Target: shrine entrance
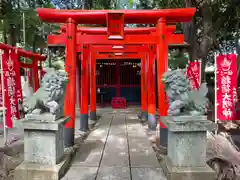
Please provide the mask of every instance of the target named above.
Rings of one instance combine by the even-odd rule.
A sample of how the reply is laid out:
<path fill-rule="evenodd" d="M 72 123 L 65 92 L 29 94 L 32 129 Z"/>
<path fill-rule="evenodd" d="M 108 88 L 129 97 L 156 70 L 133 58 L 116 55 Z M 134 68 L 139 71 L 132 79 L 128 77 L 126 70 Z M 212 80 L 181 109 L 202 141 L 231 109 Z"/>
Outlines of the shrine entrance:
<path fill-rule="evenodd" d="M 148 120 L 150 129 L 155 129 L 157 124 L 156 117 L 156 107 L 155 77 L 157 80 L 158 109 L 160 117 L 168 116 L 168 103 L 166 100 L 166 95 L 162 78 L 163 74 L 168 70 L 168 44 L 180 44 L 184 43 L 184 35 L 172 34 L 176 29 L 176 23 L 183 22 L 190 22 L 197 9 L 193 8 L 165 9 L 157 10 L 145 10 L 141 11 L 137 10 L 96 10 L 92 11 L 70 10 L 60 10 L 44 8 L 38 8 L 37 12 L 42 21 L 54 23 L 66 23 L 66 32 L 59 35 L 48 36 L 48 44 L 66 45 L 66 71 L 69 75 L 69 81 L 67 88 L 64 105 L 64 115 L 71 118 L 65 125 L 65 147 L 74 146 L 74 139 L 76 103 L 76 53 L 81 51 L 81 93 L 80 97 L 81 101 L 80 116 L 80 130 L 84 132 L 88 132 L 88 121 L 89 107 L 88 99 L 90 91 L 90 116 L 91 120 L 96 120 L 96 90 L 97 86 L 96 79 L 96 60 L 102 59 L 119 59 L 123 57 L 116 57 L 97 54 L 99 52 L 123 54 L 127 52 L 142 54 L 136 57 L 136 55 L 130 54 L 124 59 L 132 59 L 141 58 L 143 70 L 141 74 L 141 114 Z M 136 28 L 130 31 L 134 34 L 124 33 L 128 30 L 124 28 L 124 24 L 156 24 L 155 28 L 142 31 L 137 33 Z M 88 30 L 88 32 L 92 31 L 96 34 L 91 33 L 81 32 L 81 27 L 78 31 L 77 24 L 91 24 L 106 25 L 105 29 L 101 30 L 104 34 L 97 30 Z M 112 48 L 106 51 L 106 45 L 111 46 L 124 46 L 121 51 L 115 53 Z M 123 49 L 127 45 L 139 45 L 140 49 L 135 47 L 132 51 Z M 166 127 L 160 119 L 160 127 L 166 129 Z M 157 70 L 154 70 L 155 59 L 157 64 Z M 175 25 L 169 29 L 169 24 Z M 159 132 L 168 132 L 162 130 Z M 160 137 L 166 137 L 161 134 Z"/>
<path fill-rule="evenodd" d="M 128 104 L 136 104 L 140 105 L 141 89 L 141 60 L 139 59 L 133 60 L 135 59 L 127 60 L 128 59 L 122 60 L 116 60 L 112 59 L 110 60 L 98 60 L 96 64 L 97 87 L 100 91 L 105 93 L 104 98 L 104 103 L 105 105 L 109 105 L 113 97 L 123 97 L 127 99 Z M 100 103 L 102 97 L 98 96 L 97 97 L 97 102 Z"/>

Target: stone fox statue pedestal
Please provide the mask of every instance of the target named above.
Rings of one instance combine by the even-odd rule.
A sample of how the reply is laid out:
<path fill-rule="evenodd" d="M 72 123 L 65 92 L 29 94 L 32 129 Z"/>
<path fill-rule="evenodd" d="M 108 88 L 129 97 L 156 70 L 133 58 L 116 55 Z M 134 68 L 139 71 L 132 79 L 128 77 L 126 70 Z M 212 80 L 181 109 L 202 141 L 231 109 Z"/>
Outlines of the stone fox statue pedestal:
<path fill-rule="evenodd" d="M 161 163 L 164 172 L 168 180 L 215 180 L 215 173 L 206 163 L 206 157 L 207 131 L 213 131 L 216 125 L 206 119 L 206 116 L 169 116 L 167 117 L 163 117 L 161 118 L 163 122 L 168 128 L 168 155 Z"/>
<path fill-rule="evenodd" d="M 44 121 L 44 116 L 41 116 L 42 120 L 38 120 L 28 119 L 22 121 L 23 126 L 24 130 L 24 160 L 15 170 L 15 180 L 30 180 L 37 179 L 58 180 L 65 172 L 70 160 L 70 154 L 64 154 L 64 144 L 63 131 L 64 127 L 63 125 L 69 118 L 62 118 L 58 120 L 52 122 Z"/>
<path fill-rule="evenodd" d="M 24 130 L 24 161 L 15 170 L 15 180 L 31 180 L 35 179 L 48 180 L 59 180 L 67 168 L 70 160 L 70 154 L 64 154 L 64 123 L 70 119 L 68 117 L 64 117 L 63 110 L 63 105 L 67 80 L 67 74 L 63 71 L 56 71 L 53 69 L 49 69 L 43 78 L 41 84 L 41 86 L 31 97 L 27 98 L 24 104 L 26 114 L 24 119 L 20 122 Z"/>

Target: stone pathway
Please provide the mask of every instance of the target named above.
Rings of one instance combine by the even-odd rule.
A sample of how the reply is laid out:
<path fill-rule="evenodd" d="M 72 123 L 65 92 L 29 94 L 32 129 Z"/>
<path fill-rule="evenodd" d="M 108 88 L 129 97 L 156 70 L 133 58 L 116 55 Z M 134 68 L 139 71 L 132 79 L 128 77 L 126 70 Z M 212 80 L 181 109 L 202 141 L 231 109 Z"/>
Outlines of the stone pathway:
<path fill-rule="evenodd" d="M 141 124 L 140 124 L 136 114 L 135 115 L 128 112 L 120 111 L 112 113 L 103 113 L 102 118 L 100 119 L 96 129 L 91 133 L 80 147 L 77 152 L 68 171 L 62 180 L 166 180 L 164 175 L 157 160 L 155 152 L 151 148 L 148 138 Z"/>

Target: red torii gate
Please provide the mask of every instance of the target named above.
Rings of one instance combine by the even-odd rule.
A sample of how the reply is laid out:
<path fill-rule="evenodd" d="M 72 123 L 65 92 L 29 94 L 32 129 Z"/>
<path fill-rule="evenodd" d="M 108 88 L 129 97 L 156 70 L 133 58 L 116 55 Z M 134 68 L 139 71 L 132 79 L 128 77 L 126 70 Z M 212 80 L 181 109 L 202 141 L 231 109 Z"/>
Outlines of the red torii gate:
<path fill-rule="evenodd" d="M 98 41 L 97 39 L 106 36 L 107 32 L 107 28 L 79 28 L 78 27 L 77 32 L 82 37 L 78 37 L 82 39 L 86 36 L 89 40 L 88 36 L 89 34 L 93 35 L 94 33 L 94 42 Z M 127 52 L 125 51 L 134 52 L 141 52 L 143 47 L 138 45 L 136 49 L 136 45 L 133 46 L 129 45 L 122 49 L 116 46 L 118 48 L 114 48 L 108 45 L 101 46 L 99 45 L 94 45 L 95 49 L 97 48 L 99 52 Z M 155 35 L 156 28 L 124 28 L 124 34 L 137 34 L 139 39 L 143 38 L 143 39 L 147 36 L 141 36 L 148 34 L 148 37 L 153 36 L 151 37 L 155 38 L 154 33 Z M 168 39 L 168 44 L 183 44 L 184 42 L 184 35 L 182 34 L 171 34 L 176 30 L 176 26 L 172 25 L 167 27 L 167 30 L 169 34 Z M 65 44 L 67 38 L 65 34 L 66 30 L 66 26 L 61 26 L 61 30 L 60 31 L 63 35 L 49 35 L 48 38 L 48 44 L 51 45 L 55 44 L 53 45 Z M 94 120 L 96 117 L 96 111 L 94 112 L 90 111 L 90 118 Z M 82 46 L 82 42 L 79 44 L 77 44 L 77 52 L 81 52 Z M 144 115 L 145 113 L 147 117 L 147 111 L 145 107 L 142 102 L 142 111 Z M 105 56 L 108 60 L 108 58 L 106 55 L 102 54 L 96 59 L 103 59 Z M 82 104 L 80 109 L 88 109 L 86 108 L 88 107 L 84 108 L 86 106 Z M 153 116 L 155 117 L 155 113 L 153 114 L 148 114 L 152 117 Z M 99 40 L 99 43 L 100 42 L 104 43 L 104 41 Z M 127 56 L 131 59 L 131 54 Z M 84 102 L 88 100 L 86 97 Z M 111 55 L 109 54 L 110 58 L 115 58 L 110 56 Z M 83 80 L 86 77 L 82 76 Z M 94 96 L 92 93 L 90 97 Z M 86 88 L 86 83 L 85 86 L 82 88 Z M 79 102 L 81 102 L 81 98 L 80 98 Z M 87 114 L 86 112 L 83 114 Z M 80 95 L 78 96 L 81 97 Z M 140 98 L 143 99 L 145 98 Z M 90 108 L 93 109 L 95 108 Z M 88 116 L 83 116 L 86 117 Z M 83 123 L 86 124 L 88 123 Z M 82 128 L 85 129 L 87 128 Z"/>
<path fill-rule="evenodd" d="M 16 79 L 14 79 L 15 83 L 15 89 L 16 91 L 20 91 L 17 95 L 16 94 L 18 100 L 19 98 L 22 102 L 22 93 L 21 80 L 20 67 L 27 68 L 31 68 L 33 71 L 33 78 L 32 76 L 34 83 L 34 91 L 36 91 L 40 86 L 39 78 L 38 73 L 38 61 L 43 61 L 47 58 L 44 56 L 42 56 L 38 54 L 27 51 L 23 49 L 14 47 L 1 43 L 0 44 L 0 49 L 4 51 L 3 54 L 3 63 L 7 62 L 9 58 L 11 58 L 13 65 L 16 75 L 15 74 Z M 8 128 L 12 128 L 12 120 L 16 119 L 12 116 L 16 116 L 17 119 L 21 118 L 20 117 L 19 110 L 17 105 L 15 101 L 16 111 L 17 109 L 17 114 L 13 115 L 12 112 L 10 116 L 10 111 L 11 110 L 7 109 L 8 116 L 7 114 L 6 124 Z M 20 57 L 31 58 L 33 63 L 29 64 L 19 62 Z M 7 71 L 3 68 L 3 72 Z M 4 83 L 5 88 L 7 84 Z M 17 98 L 16 97 L 12 97 L 15 98 Z"/>
<path fill-rule="evenodd" d="M 75 117 L 76 82 L 76 42 L 78 39 L 81 41 L 76 32 L 77 30 L 77 24 L 107 24 L 108 30 L 108 39 L 106 36 L 99 38 L 100 42 L 94 42 L 94 36 L 90 37 L 87 37 L 91 39 L 82 39 L 85 44 L 101 44 L 105 42 L 104 44 L 152 44 L 156 43 L 158 82 L 158 94 L 159 112 L 160 116 L 167 116 L 168 104 L 166 100 L 164 88 L 161 78 L 164 72 L 168 70 L 167 55 L 168 57 L 167 27 L 167 23 L 187 22 L 191 20 L 196 10 L 195 8 L 163 9 L 165 10 L 91 10 L 60 10 L 44 8 L 37 9 L 38 14 L 43 21 L 59 23 L 66 23 L 67 30 L 66 55 L 66 70 L 69 74 L 69 81 L 66 94 L 65 109 L 65 115 L 70 116 L 71 120 L 66 126 L 66 134 L 68 134 L 68 145 L 71 146 L 74 144 L 74 126 L 73 124 Z M 144 43 L 136 34 L 131 37 L 124 35 L 124 23 L 135 24 L 157 24 L 155 38 L 146 37 Z M 112 20 L 114 16 L 118 16 L 118 20 Z M 145 42 L 150 39 L 152 41 Z"/>
<path fill-rule="evenodd" d="M 90 70 L 95 72 L 96 65 L 96 61 L 91 59 L 136 59 L 138 52 L 146 52 L 149 50 L 149 46 L 135 45 L 113 46 L 109 45 L 91 45 L 91 50 Z M 153 82 L 148 85 L 145 82 L 145 74 L 143 73 L 141 77 L 142 84 L 141 99 L 142 99 L 141 106 L 142 113 L 144 118 L 149 119 L 149 126 L 152 130 L 156 128 L 156 117 L 155 119 L 156 109 L 155 84 L 154 75 L 149 74 L 146 78 L 149 77 L 148 82 Z M 86 69 L 84 74 L 81 75 L 82 80 L 78 85 L 83 88 L 84 100 L 81 97 L 81 92 L 79 95 L 79 100 L 81 109 L 80 115 L 81 114 L 85 115 L 80 119 L 81 130 L 86 131 L 88 128 L 88 122 L 87 118 L 88 110 L 88 80 L 86 80 L 88 70 L 84 61 L 82 65 Z M 96 73 L 91 73 L 90 81 L 95 83 L 90 83 L 90 119 L 96 120 Z M 168 44 L 172 43 L 175 44 L 184 44 L 184 36 L 181 34 L 170 34 L 176 30 L 176 26 L 168 26 L 167 29 L 170 35 Z M 78 28 L 76 33 L 89 33 L 94 34 L 97 39 L 98 33 L 107 35 L 107 28 Z M 151 35 L 157 28 L 150 28 L 150 30 L 147 28 L 124 28 L 124 34 L 139 33 L 143 33 Z M 66 41 L 66 36 L 49 35 L 48 38 L 48 44 L 57 46 L 60 42 L 59 39 L 61 39 L 63 45 Z M 153 72 L 154 68 L 153 70 L 155 59 L 154 59 L 148 64 L 149 72 Z M 76 48 L 77 48 L 77 52 L 81 52 L 82 44 L 78 44 Z M 66 27 L 62 25 L 60 33 L 65 33 Z M 119 56 L 119 54 L 115 56 L 111 53 L 124 53 L 123 55 Z M 142 60 L 142 69 L 144 69 L 146 62 Z M 147 96 L 147 86 L 148 88 L 149 95 Z M 93 51 L 97 54 L 93 57 Z M 90 35 L 83 34 L 81 37 Z M 153 55 L 150 55 L 151 58 L 154 58 L 154 53 Z M 140 39 L 142 34 L 138 34 Z M 100 53 L 109 53 L 107 54 L 98 54 Z M 147 58 L 145 57 L 140 59 Z M 147 100 L 147 97 L 150 99 Z M 88 51 L 87 50 L 82 52 Z"/>
<path fill-rule="evenodd" d="M 91 49 L 89 50 L 93 53 L 91 53 L 90 68 L 93 72 L 95 68 L 96 70 L 96 60 L 99 59 L 105 60 L 110 59 L 117 59 L 121 60 L 128 59 L 141 59 L 141 109 L 147 119 L 148 114 L 154 117 L 155 117 L 156 111 L 156 107 L 155 103 L 156 103 L 155 97 L 155 81 L 153 81 L 153 78 L 148 80 L 152 82 L 150 86 L 147 86 L 146 82 L 148 77 L 153 77 L 151 76 L 147 76 L 147 73 L 151 73 L 151 71 L 147 71 L 145 67 L 148 59 L 147 54 L 152 54 L 156 53 L 152 49 L 145 45 L 145 46 L 138 45 L 132 46 L 122 46 L 123 48 L 118 49 L 119 47 L 115 49 L 108 45 L 108 46 L 95 45 L 91 45 Z M 93 86 L 90 97 L 93 96 L 91 103 L 94 105 L 89 107 L 93 109 L 90 111 L 94 113 L 92 114 L 96 114 L 96 105 L 93 103 L 96 102 L 96 83 L 94 82 Z M 154 96 L 151 97 L 151 101 L 147 101 L 148 94 L 147 92 L 147 88 L 149 87 L 150 92 L 149 94 L 153 93 L 154 95 Z M 153 59 L 151 60 L 153 61 L 151 65 L 149 63 L 149 68 L 153 67 L 154 65 L 154 60 L 155 62 L 154 56 L 150 56 L 148 57 Z M 96 80 L 96 73 L 91 73 L 90 82 L 92 78 L 93 79 Z M 154 101 L 155 108 L 153 108 L 153 106 L 149 106 L 146 104 L 152 104 L 153 102 Z M 154 128 L 154 125 L 149 124 L 151 128 Z M 152 107 L 149 111 L 147 109 L 148 107 Z M 152 85 L 154 88 L 152 89 L 151 90 Z"/>

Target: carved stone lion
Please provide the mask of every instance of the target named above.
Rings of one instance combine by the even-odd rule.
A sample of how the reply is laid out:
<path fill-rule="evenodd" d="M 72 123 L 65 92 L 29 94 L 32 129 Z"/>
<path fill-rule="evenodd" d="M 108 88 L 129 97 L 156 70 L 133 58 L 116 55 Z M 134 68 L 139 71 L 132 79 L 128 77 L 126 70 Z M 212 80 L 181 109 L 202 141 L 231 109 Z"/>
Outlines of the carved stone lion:
<path fill-rule="evenodd" d="M 65 71 L 61 70 L 48 69 L 47 68 L 46 73 L 41 81 L 41 85 L 39 89 L 30 97 L 27 98 L 24 103 L 24 109 L 25 113 L 30 114 L 34 114 L 38 115 L 41 114 L 46 113 L 54 115 L 59 118 L 63 116 L 64 99 L 66 87 L 66 85 L 68 81 L 67 73 Z"/>
<path fill-rule="evenodd" d="M 194 90 L 192 89 L 189 81 L 185 75 L 185 70 L 177 69 L 178 70 L 173 70 L 165 73 L 163 77 L 163 81 L 165 86 L 165 90 L 168 98 L 169 108 L 168 113 L 175 116 L 182 115 L 204 115 L 206 111 L 206 108 L 208 100 L 207 101 L 206 95 L 208 91 L 206 84 L 206 83 L 201 84 L 199 90 Z"/>

